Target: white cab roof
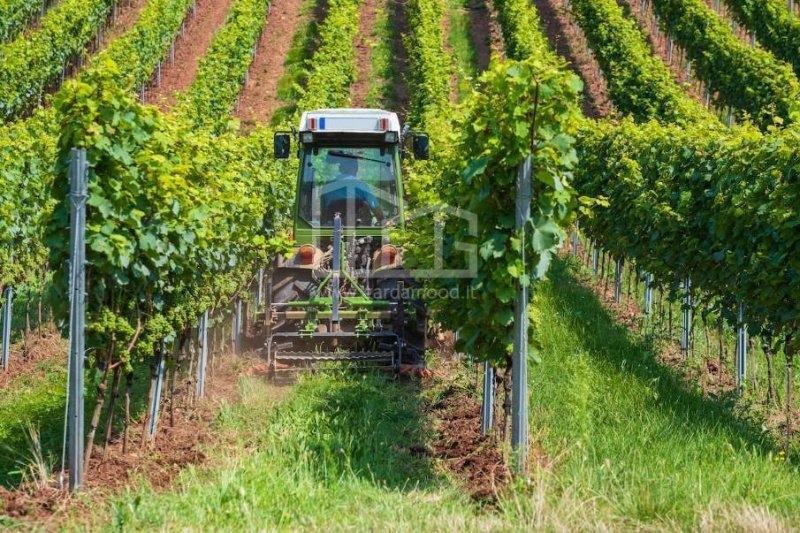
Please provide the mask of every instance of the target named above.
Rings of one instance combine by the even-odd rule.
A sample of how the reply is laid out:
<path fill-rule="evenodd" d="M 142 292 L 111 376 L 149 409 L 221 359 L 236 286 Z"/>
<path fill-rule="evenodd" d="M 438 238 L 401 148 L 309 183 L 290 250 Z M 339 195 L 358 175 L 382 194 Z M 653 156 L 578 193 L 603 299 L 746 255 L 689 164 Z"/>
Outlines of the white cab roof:
<path fill-rule="evenodd" d="M 323 109 L 304 112 L 301 118 L 299 131 L 312 131 L 370 133 L 393 131 L 400 135 L 400 123 L 396 113 L 378 109 L 355 109 L 341 108 L 339 109 Z"/>

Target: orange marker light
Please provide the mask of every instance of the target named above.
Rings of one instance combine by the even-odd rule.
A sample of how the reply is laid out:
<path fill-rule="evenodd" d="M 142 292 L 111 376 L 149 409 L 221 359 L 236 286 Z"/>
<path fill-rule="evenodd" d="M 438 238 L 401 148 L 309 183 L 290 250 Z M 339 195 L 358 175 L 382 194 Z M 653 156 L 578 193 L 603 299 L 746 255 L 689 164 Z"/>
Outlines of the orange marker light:
<path fill-rule="evenodd" d="M 301 264 L 306 265 L 312 265 L 314 258 L 315 250 L 314 246 L 310 245 L 304 245 L 299 248 L 298 253 L 298 257 Z"/>
<path fill-rule="evenodd" d="M 394 263 L 397 255 L 398 250 L 395 246 L 391 245 L 384 245 L 381 249 L 382 265 L 390 265 Z"/>

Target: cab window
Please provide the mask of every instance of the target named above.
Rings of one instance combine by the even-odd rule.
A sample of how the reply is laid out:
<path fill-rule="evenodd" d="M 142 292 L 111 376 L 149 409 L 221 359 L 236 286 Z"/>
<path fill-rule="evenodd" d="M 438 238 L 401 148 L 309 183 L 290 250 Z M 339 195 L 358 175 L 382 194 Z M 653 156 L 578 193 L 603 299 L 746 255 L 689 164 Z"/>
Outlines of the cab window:
<path fill-rule="evenodd" d="M 300 216 L 312 226 L 331 226 L 336 213 L 340 214 L 346 227 L 384 227 L 399 215 L 397 191 L 396 186 L 397 180 L 395 146 L 334 147 L 307 146 L 303 155 L 300 189 Z"/>

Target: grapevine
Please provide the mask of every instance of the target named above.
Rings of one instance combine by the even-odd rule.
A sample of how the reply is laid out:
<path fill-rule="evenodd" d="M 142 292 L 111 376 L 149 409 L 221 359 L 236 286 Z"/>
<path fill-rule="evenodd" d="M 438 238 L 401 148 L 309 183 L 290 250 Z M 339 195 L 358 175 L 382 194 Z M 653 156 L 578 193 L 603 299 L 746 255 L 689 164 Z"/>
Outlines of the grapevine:
<path fill-rule="evenodd" d="M 800 119 L 800 83 L 789 65 L 777 60 L 766 51 L 748 46 L 741 42 L 720 18 L 700 0 L 652 0 L 653 11 L 658 15 L 661 28 L 686 50 L 696 76 L 705 82 L 710 90 L 717 93 L 720 101 L 736 110 L 742 119 L 746 113 L 757 125 L 765 128 L 777 121 L 788 123 Z"/>
<path fill-rule="evenodd" d="M 75 57 L 97 34 L 112 8 L 113 0 L 64 0 L 47 13 L 41 23 L 41 27 L 28 38 L 22 36 L 11 42 L 0 46 L 0 119 L 7 121 L 18 117 L 29 111 L 40 101 L 48 87 L 62 75 L 68 61 Z"/>
<path fill-rule="evenodd" d="M 726 0 L 725 4 L 729 7 L 735 19 L 753 31 L 759 43 L 771 52 L 778 58 L 791 64 L 796 75 L 800 76 L 800 19 L 792 14 L 786 7 L 786 2 L 779 0 Z"/>

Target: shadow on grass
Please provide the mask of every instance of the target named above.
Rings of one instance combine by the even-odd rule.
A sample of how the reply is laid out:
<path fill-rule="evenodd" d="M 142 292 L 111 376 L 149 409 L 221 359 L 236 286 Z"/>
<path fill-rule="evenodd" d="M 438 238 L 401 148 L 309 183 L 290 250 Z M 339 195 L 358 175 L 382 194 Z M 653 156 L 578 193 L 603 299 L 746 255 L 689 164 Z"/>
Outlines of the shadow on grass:
<path fill-rule="evenodd" d="M 424 446 L 431 428 L 424 414 L 418 387 L 414 383 L 394 381 L 383 375 L 342 373 L 309 379 L 298 384 L 291 400 L 281 407 L 275 418 L 276 422 L 271 429 L 272 441 L 282 435 L 291 435 L 288 442 L 284 436 L 282 444 L 300 459 L 307 458 L 307 463 L 317 481 L 324 484 L 337 483 L 341 477 L 352 474 L 378 486 L 402 490 L 423 489 L 437 484 L 437 478 Z"/>
<path fill-rule="evenodd" d="M 581 284 L 571 259 L 555 261 L 549 275 L 553 283 L 552 296 L 554 304 L 560 315 L 575 320 L 581 317 L 592 317 L 582 323 L 584 334 L 579 337 L 579 347 L 592 357 L 607 363 L 618 375 L 631 374 L 656 392 L 655 399 L 656 405 L 668 414 L 678 431 L 706 430 L 727 435 L 730 445 L 739 452 L 745 449 L 755 451 L 764 456 L 778 451 L 778 445 L 755 424 L 739 417 L 725 405 L 688 388 L 684 378 L 674 370 L 660 364 L 654 357 L 658 350 L 649 340 L 631 333 L 625 326 L 617 322 L 592 290 Z"/>

